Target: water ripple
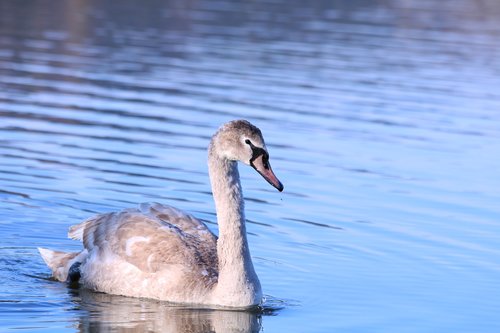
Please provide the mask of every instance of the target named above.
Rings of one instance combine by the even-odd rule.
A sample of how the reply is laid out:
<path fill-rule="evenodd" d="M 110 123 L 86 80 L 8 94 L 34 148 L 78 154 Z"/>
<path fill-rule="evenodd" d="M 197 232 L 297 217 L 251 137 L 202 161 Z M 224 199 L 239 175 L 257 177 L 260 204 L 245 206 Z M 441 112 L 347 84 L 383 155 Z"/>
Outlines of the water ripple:
<path fill-rule="evenodd" d="M 416 330 L 481 330 L 480 324 L 497 326 L 498 261 L 499 171 L 500 47 L 500 7 L 497 1 L 330 1 L 306 2 L 298 0 L 230 1 L 169 1 L 71 2 L 42 0 L 34 2 L 0 2 L 0 216 L 0 279 L 6 283 L 0 295 L 1 310 L 11 316 L 0 328 L 66 330 L 70 327 L 86 328 L 189 331 L 183 324 L 189 323 L 192 331 L 220 331 L 221 323 L 234 323 L 244 331 L 303 331 L 304 323 L 313 331 L 377 328 L 407 329 L 407 321 L 417 322 Z M 66 238 L 67 227 L 94 214 L 122 209 L 147 200 L 170 203 L 195 214 L 215 231 L 217 227 L 206 167 L 206 148 L 213 133 L 222 122 L 244 117 L 262 127 L 274 169 L 285 185 L 285 192 L 277 194 L 252 171 L 240 167 L 246 200 L 249 239 L 255 266 L 268 297 L 261 312 L 240 314 L 205 310 L 173 309 L 159 303 L 74 290 L 45 278 L 48 272 L 34 247 L 38 246 L 77 250 L 81 245 Z"/>

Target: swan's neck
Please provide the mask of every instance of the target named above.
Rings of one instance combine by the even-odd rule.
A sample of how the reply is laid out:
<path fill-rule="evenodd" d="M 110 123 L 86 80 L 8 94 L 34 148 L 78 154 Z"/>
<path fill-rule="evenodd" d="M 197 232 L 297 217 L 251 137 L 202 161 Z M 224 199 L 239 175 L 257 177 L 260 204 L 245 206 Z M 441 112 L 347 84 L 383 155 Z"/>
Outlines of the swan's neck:
<path fill-rule="evenodd" d="M 249 306 L 258 304 L 262 298 L 260 283 L 254 270 L 248 246 L 245 223 L 244 204 L 239 177 L 237 162 L 217 157 L 214 153 L 209 156 L 209 170 L 211 183 L 216 209 L 219 228 L 219 237 L 217 243 L 217 248 L 219 271 L 218 283 L 215 292 L 216 301 L 222 305 L 233 306 Z"/>

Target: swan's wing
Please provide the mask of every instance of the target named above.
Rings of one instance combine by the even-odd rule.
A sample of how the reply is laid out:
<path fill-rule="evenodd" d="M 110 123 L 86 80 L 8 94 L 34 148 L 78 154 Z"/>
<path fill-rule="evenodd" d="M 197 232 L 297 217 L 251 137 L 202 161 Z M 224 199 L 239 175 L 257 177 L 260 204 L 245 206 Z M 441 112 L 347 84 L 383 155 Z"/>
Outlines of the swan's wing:
<path fill-rule="evenodd" d="M 89 257 L 95 256 L 99 261 L 120 260 L 125 261 L 135 266 L 144 272 L 151 273 L 166 269 L 173 265 L 185 267 L 186 270 L 201 271 L 203 275 L 213 275 L 217 273 L 216 237 L 203 223 L 190 215 L 172 207 L 154 203 L 152 204 L 143 204 L 137 209 L 128 209 L 120 212 L 98 215 L 77 225 L 70 228 L 69 237 L 82 240 L 85 248 L 89 253 Z"/>
<path fill-rule="evenodd" d="M 175 226 L 184 232 L 200 238 L 205 241 L 212 241 L 215 236 L 204 223 L 191 215 L 171 206 L 161 204 L 153 202 L 154 203 L 143 203 L 139 205 L 139 208 L 142 213 L 153 218 Z"/>

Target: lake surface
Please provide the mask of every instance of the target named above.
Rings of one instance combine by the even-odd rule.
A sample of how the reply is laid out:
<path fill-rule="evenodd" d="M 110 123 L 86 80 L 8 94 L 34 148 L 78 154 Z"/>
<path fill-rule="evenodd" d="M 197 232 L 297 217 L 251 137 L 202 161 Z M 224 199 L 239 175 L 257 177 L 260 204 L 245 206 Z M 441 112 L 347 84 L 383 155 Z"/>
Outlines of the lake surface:
<path fill-rule="evenodd" d="M 257 1 L 46 1 L 0 1 L 0 332 L 54 332 L 208 332 L 500 332 L 500 2 L 495 0 L 317 1 L 279 0 Z M 54 282 L 35 247 L 77 251 L 81 245 L 67 238 L 67 228 L 95 214 L 136 206 L 139 202 L 156 201 L 176 206 L 208 221 L 210 229 L 217 231 L 206 165 L 206 148 L 211 135 L 225 121 L 244 117 L 263 129 L 274 170 L 286 188 L 279 194 L 250 168 L 240 167 L 245 195 L 251 253 L 267 299 L 264 313 L 234 312 L 179 308 L 160 302 L 100 294 Z"/>

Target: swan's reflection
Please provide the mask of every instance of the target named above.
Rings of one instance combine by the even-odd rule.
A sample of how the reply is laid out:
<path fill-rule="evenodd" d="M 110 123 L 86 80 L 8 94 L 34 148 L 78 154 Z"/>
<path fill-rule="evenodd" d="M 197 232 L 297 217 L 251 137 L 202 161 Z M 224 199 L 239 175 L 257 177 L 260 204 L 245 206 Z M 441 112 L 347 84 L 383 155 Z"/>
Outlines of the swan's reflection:
<path fill-rule="evenodd" d="M 163 302 L 151 300 L 132 298 L 94 292 L 83 289 L 73 289 L 75 300 L 88 314 L 82 317 L 78 326 L 79 332 L 184 332 L 188 333 L 203 332 L 237 332 L 241 333 L 248 332 L 259 332 L 261 328 L 261 314 L 242 311 L 230 311 L 203 309 L 192 309 L 170 306 Z"/>

